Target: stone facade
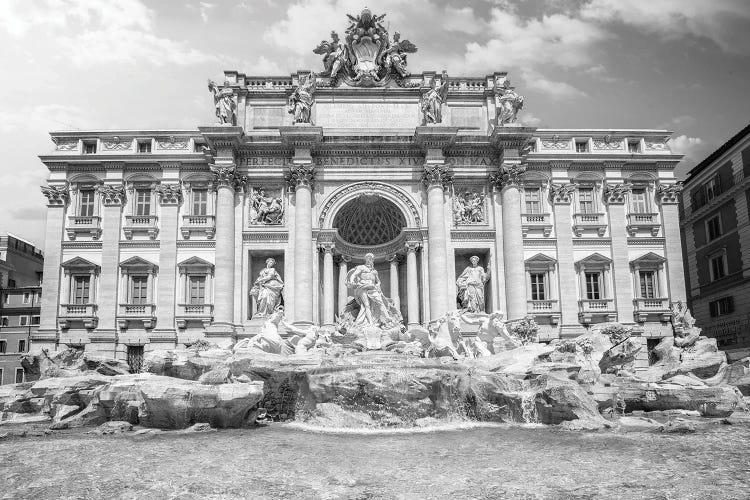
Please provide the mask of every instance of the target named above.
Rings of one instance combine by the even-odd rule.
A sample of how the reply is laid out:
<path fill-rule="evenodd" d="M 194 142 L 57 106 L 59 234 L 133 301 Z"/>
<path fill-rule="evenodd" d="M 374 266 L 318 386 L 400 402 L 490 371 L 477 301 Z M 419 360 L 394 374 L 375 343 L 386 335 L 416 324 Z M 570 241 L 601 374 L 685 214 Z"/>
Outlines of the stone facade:
<path fill-rule="evenodd" d="M 251 77 L 231 71 L 224 74 L 236 102 L 236 126 L 226 123 L 186 131 L 78 131 L 51 134 L 56 150 L 40 158 L 50 171 L 42 329 L 34 336 L 34 347 L 58 343 L 124 356 L 137 350 L 188 344 L 205 337 L 222 344 L 257 331 L 259 324 L 250 290 L 267 257 L 272 257 L 284 282 L 283 303 L 286 317 L 296 324 L 332 325 L 350 297 L 345 285 L 347 273 L 373 252 L 383 291 L 393 299 L 410 329 L 418 329 L 458 307 L 456 280 L 474 254 L 491 276 L 485 287 L 485 311 L 504 310 L 511 321 L 532 314 L 542 326 L 541 340 L 578 335 L 597 323 L 614 320 L 631 325 L 645 337 L 672 336 L 670 302 L 685 299 L 676 198 L 659 195 L 677 185 L 672 171 L 680 158 L 668 149 L 669 130 L 538 129 L 513 123 L 497 124 L 499 95 L 510 90 L 505 72 L 479 77 L 452 77 L 426 72 L 364 88 L 305 72 L 285 77 Z M 437 77 L 445 84 L 441 123 L 422 126 L 421 95 Z M 284 108 L 302 77 L 315 91 L 308 123 L 300 123 Z"/>
<path fill-rule="evenodd" d="M 745 352 L 750 346 L 750 228 L 748 209 L 750 198 L 750 127 L 749 125 L 690 171 L 684 185 L 682 196 L 681 226 L 684 233 L 689 299 L 693 314 L 704 335 L 716 338 L 719 347 L 729 351 L 736 350 Z"/>

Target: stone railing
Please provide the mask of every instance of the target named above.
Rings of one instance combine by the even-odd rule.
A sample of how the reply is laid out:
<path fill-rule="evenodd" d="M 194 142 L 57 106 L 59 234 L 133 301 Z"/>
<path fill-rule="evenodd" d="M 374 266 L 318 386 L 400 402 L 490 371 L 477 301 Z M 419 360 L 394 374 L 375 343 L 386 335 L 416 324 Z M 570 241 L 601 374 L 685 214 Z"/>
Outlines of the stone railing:
<path fill-rule="evenodd" d="M 211 323 L 213 318 L 213 304 L 178 304 L 178 308 L 176 318 L 177 327 L 180 329 L 186 328 L 188 321 L 201 321 L 204 327 L 208 327 Z"/>
<path fill-rule="evenodd" d="M 118 315 L 123 316 L 154 316 L 156 307 L 155 304 L 119 304 L 119 311 Z"/>
<path fill-rule="evenodd" d="M 215 216 L 211 215 L 184 215 L 182 221 L 181 231 L 184 238 L 189 239 L 191 232 L 204 232 L 209 239 L 213 238 L 215 231 Z"/>
<path fill-rule="evenodd" d="M 71 240 L 74 240 L 78 234 L 88 234 L 94 239 L 98 239 L 101 234 L 101 218 L 98 216 L 83 216 L 73 215 L 68 217 L 68 224 L 66 228 L 66 232 Z"/>
<path fill-rule="evenodd" d="M 522 233 L 525 238 L 530 230 L 539 229 L 543 231 L 544 236 L 549 236 L 552 230 L 552 226 L 549 213 L 522 213 Z"/>
<path fill-rule="evenodd" d="M 79 321 L 83 323 L 84 327 L 89 329 L 96 328 L 98 323 L 97 310 L 97 305 L 92 303 L 88 303 L 84 304 L 60 304 L 60 309 L 58 321 L 60 328 L 64 330 L 69 329 L 71 321 Z"/>
<path fill-rule="evenodd" d="M 669 298 L 635 298 L 633 301 L 636 310 L 643 311 L 656 311 L 654 312 L 669 311 Z"/>
<path fill-rule="evenodd" d="M 661 225 L 659 213 L 629 213 L 627 216 L 627 225 L 626 230 L 631 236 L 635 236 L 635 235 L 639 229 L 649 230 L 652 236 L 657 236 Z"/>
<path fill-rule="evenodd" d="M 460 92 L 483 92 L 486 88 L 486 82 L 484 78 L 457 78 L 455 79 L 450 79 L 449 86 L 448 85 L 449 91 Z"/>
<path fill-rule="evenodd" d="M 123 231 L 127 239 L 131 239 L 133 234 L 136 232 L 144 232 L 148 234 L 151 239 L 155 239 L 158 232 L 158 217 L 154 215 L 128 215 L 124 218 L 126 219 Z"/>
<path fill-rule="evenodd" d="M 585 229 L 591 229 L 596 230 L 600 237 L 605 234 L 607 227 L 607 221 L 604 213 L 573 213 L 573 229 L 575 234 L 580 237 Z"/>
<path fill-rule="evenodd" d="M 557 300 L 527 300 L 527 311 L 532 313 L 557 312 L 559 309 Z"/>
<path fill-rule="evenodd" d="M 579 308 L 581 312 L 588 313 L 604 313 L 614 310 L 614 299 L 580 299 L 579 302 Z"/>
<path fill-rule="evenodd" d="M 245 83 L 247 89 L 252 90 L 282 90 L 291 89 L 293 86 L 293 82 L 291 78 L 246 78 Z"/>

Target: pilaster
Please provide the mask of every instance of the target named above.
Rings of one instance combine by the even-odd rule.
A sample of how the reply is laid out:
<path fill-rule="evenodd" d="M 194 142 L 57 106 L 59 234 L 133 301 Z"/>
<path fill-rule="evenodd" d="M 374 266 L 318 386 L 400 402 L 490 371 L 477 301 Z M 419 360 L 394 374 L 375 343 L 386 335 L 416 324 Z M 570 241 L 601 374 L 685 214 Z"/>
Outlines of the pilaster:
<path fill-rule="evenodd" d="M 177 236 L 179 228 L 179 207 L 182 201 L 182 190 L 179 182 L 167 183 L 163 182 L 155 188 L 159 198 L 160 208 L 160 216 L 159 285 L 156 291 L 157 302 L 156 313 L 157 317 L 156 328 L 151 332 L 150 337 L 151 342 L 159 342 L 172 343 L 176 342 L 175 315 L 177 291 L 176 287 L 177 243 Z M 167 169 L 167 165 L 162 165 L 162 169 Z"/>
<path fill-rule="evenodd" d="M 98 289 L 96 293 L 99 319 L 97 328 L 92 335 L 92 341 L 104 343 L 115 343 L 117 338 L 116 319 L 118 306 L 119 250 L 123 206 L 126 201 L 126 191 L 121 179 L 124 164 L 108 165 L 108 174 L 114 174 L 113 168 L 119 168 L 118 179 L 110 177 L 98 189 L 103 208 L 102 213 L 102 229 L 101 272 Z"/>
<path fill-rule="evenodd" d="M 682 189 L 682 182 L 671 184 L 660 184 L 657 189 L 657 195 L 662 211 L 663 232 L 665 239 L 666 266 L 667 270 L 670 301 L 675 302 L 680 301 L 687 302 L 687 296 L 681 240 L 679 216 L 679 205 Z M 744 191 L 742 195 L 744 201 Z"/>
<path fill-rule="evenodd" d="M 557 243 L 557 257 L 560 307 L 561 315 L 561 336 L 565 336 L 566 332 L 579 333 L 581 327 L 578 320 L 578 293 L 576 285 L 577 279 L 575 271 L 575 263 L 573 247 L 573 238 L 571 204 L 575 185 L 568 183 L 562 184 L 552 184 L 550 188 L 550 201 L 553 207 L 555 223 L 555 232 Z"/>
<path fill-rule="evenodd" d="M 626 198 L 630 188 L 626 183 L 608 183 L 604 190 L 604 200 L 607 205 L 610 225 L 611 249 L 611 256 L 614 276 L 612 280 L 614 287 L 614 293 L 615 305 L 619 322 L 626 324 L 635 322 L 634 313 L 632 282 L 629 262 L 627 234 L 625 229 L 626 223 Z"/>

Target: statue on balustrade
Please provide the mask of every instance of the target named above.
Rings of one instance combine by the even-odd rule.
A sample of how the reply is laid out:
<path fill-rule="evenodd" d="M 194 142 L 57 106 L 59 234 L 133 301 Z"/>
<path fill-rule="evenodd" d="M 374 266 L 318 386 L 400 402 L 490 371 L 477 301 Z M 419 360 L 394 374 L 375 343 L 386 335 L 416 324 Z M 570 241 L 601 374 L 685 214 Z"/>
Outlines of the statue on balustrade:
<path fill-rule="evenodd" d="M 523 108 L 524 98 L 513 90 L 510 86 L 510 82 L 506 80 L 503 86 L 496 97 L 497 115 L 497 126 L 502 126 L 515 123 L 517 118 L 517 113 Z"/>
<path fill-rule="evenodd" d="M 365 264 L 356 267 L 347 274 L 347 287 L 353 290 L 354 303 L 350 302 L 344 310 L 344 315 L 349 314 L 354 318 L 353 325 L 370 326 L 386 329 L 392 328 L 400 323 L 403 318 L 391 299 L 385 297 L 381 289 L 378 273 L 374 268 L 374 254 L 368 253 L 365 257 Z"/>
<path fill-rule="evenodd" d="M 316 74 L 312 72 L 307 75 L 300 75 L 299 84 L 293 92 L 288 101 L 288 112 L 293 115 L 293 123 L 312 124 L 311 119 L 311 110 L 314 102 L 313 95 L 316 89 Z"/>
<path fill-rule="evenodd" d="M 446 102 L 448 90 L 449 80 L 446 71 L 442 71 L 441 85 L 437 85 L 437 79 L 433 76 L 431 87 L 422 94 L 420 102 L 420 108 L 423 114 L 423 124 L 427 125 L 432 124 L 438 124 L 442 123 L 442 104 Z"/>
<path fill-rule="evenodd" d="M 480 260 L 478 256 L 473 256 L 469 259 L 471 265 L 466 267 L 456 282 L 458 289 L 458 300 L 462 307 L 470 312 L 485 312 L 485 296 L 484 292 L 485 284 L 490 278 L 490 274 L 489 270 L 485 272 L 484 268 L 478 265 Z"/>
<path fill-rule="evenodd" d="M 230 83 L 225 80 L 223 88 L 218 88 L 214 82 L 210 80 L 208 82 L 208 89 L 213 93 L 215 106 L 215 112 L 220 125 L 236 125 L 236 105 L 234 99 L 234 93 L 229 84 Z"/>
<path fill-rule="evenodd" d="M 271 257 L 266 260 L 266 266 L 259 274 L 250 291 L 250 295 L 256 298 L 257 309 L 255 315 L 259 317 L 268 316 L 272 315 L 282 303 L 282 291 L 284 283 L 279 274 L 274 268 L 276 261 Z"/>
<path fill-rule="evenodd" d="M 282 223 L 283 213 L 283 208 L 282 199 L 266 195 L 266 192 L 262 189 L 252 191 L 251 198 L 250 223 L 254 225 L 277 225 Z"/>

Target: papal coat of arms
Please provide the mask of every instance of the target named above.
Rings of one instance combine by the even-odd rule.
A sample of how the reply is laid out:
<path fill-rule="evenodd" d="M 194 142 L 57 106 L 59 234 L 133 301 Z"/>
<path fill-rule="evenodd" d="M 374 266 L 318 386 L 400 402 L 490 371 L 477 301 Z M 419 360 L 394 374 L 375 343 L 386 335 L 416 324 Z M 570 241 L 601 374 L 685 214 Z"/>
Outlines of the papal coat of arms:
<path fill-rule="evenodd" d="M 345 39 L 342 43 L 336 31 L 332 32 L 330 41 L 323 40 L 313 52 L 324 56 L 325 71 L 320 76 L 330 76 L 333 81 L 341 80 L 350 85 L 359 86 L 383 86 L 392 78 L 400 85 L 409 74 L 406 68 L 407 62 L 407 54 L 416 52 L 418 48 L 408 40 L 401 40 L 400 34 L 396 31 L 391 38 L 388 32 L 381 22 L 386 15 L 375 16 L 366 7 L 359 16 L 348 15 L 351 23 L 345 32 Z"/>

